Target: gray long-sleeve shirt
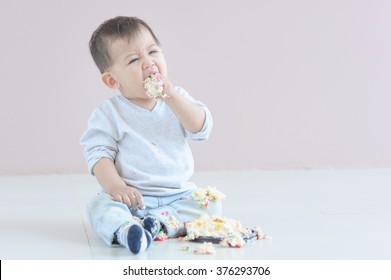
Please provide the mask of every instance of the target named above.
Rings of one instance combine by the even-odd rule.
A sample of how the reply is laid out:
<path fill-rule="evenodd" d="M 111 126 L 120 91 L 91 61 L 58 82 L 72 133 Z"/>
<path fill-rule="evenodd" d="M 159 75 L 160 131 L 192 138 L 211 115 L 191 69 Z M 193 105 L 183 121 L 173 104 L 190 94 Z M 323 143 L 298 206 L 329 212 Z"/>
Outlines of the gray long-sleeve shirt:
<path fill-rule="evenodd" d="M 166 196 L 183 192 L 194 188 L 194 184 L 188 181 L 193 174 L 194 168 L 193 157 L 187 140 L 202 141 L 208 138 L 212 128 L 212 117 L 206 106 L 193 98 L 181 86 L 174 89 L 195 104 L 205 110 L 206 118 L 202 130 L 197 133 L 191 133 L 182 126 L 178 119 L 165 102 L 159 100 L 153 110 L 149 111 L 135 105 L 120 94 L 102 102 L 93 112 L 88 122 L 88 128 L 82 136 L 80 142 L 84 149 L 84 155 L 88 164 L 88 169 L 91 174 L 95 164 L 102 158 L 112 159 L 119 174 L 127 184 L 138 188 L 143 195 Z"/>

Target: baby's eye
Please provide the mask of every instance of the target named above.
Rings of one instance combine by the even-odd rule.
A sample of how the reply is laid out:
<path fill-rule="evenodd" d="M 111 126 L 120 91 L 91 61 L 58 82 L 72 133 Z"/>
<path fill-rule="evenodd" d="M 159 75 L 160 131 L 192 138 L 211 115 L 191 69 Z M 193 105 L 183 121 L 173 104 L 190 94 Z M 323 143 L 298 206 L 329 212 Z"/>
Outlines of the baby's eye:
<path fill-rule="evenodd" d="M 135 58 L 133 59 L 128 63 L 131 64 L 137 61 L 138 59 L 139 58 Z"/>
<path fill-rule="evenodd" d="M 154 54 L 159 52 L 156 50 L 152 50 L 148 53 L 151 54 L 149 55 Z"/>

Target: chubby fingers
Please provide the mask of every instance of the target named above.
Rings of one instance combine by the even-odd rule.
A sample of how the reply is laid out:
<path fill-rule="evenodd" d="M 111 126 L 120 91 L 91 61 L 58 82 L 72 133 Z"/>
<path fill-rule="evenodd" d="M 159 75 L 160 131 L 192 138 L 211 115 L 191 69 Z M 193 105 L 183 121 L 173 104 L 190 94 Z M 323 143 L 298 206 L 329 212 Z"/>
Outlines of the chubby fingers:
<path fill-rule="evenodd" d="M 137 191 L 131 191 L 133 192 L 122 194 L 117 194 L 113 196 L 112 196 L 115 201 L 126 204 L 128 207 L 136 210 L 137 209 L 141 209 L 139 210 L 145 209 L 144 203 L 142 197 L 142 195 Z"/>
<path fill-rule="evenodd" d="M 113 196 L 112 194 L 112 199 L 115 201 L 119 202 L 124 203 L 124 200 L 123 200 L 121 195 L 119 194 L 114 194 Z"/>
<path fill-rule="evenodd" d="M 135 202 L 133 205 L 135 205 L 133 206 L 141 210 L 145 209 L 145 205 L 144 204 L 142 195 L 137 191 L 133 193 L 133 197 Z"/>

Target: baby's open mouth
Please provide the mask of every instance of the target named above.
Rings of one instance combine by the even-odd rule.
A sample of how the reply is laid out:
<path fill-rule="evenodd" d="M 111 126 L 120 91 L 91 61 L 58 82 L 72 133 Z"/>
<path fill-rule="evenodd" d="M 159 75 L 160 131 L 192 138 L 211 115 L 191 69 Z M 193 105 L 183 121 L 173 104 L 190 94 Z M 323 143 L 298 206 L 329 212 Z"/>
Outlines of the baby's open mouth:
<path fill-rule="evenodd" d="M 155 71 L 156 72 L 153 72 L 143 81 L 144 87 L 146 90 L 146 94 L 150 97 L 152 97 L 156 99 L 156 100 L 160 98 L 165 98 L 166 96 L 167 95 L 163 92 L 165 88 L 165 84 L 164 83 L 161 75 L 159 72 Z"/>
<path fill-rule="evenodd" d="M 155 76 L 159 74 L 161 74 L 156 70 L 154 71 L 153 71 L 150 73 L 149 74 L 144 80 L 148 79 L 149 78 L 153 78 L 153 76 Z"/>

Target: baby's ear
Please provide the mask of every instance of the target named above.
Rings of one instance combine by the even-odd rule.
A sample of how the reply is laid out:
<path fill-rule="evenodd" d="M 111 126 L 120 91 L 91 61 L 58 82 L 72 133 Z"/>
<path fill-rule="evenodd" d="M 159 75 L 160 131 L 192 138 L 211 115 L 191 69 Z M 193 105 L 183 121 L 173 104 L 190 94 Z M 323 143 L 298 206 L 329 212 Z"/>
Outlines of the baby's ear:
<path fill-rule="evenodd" d="M 102 80 L 106 86 L 113 89 L 117 89 L 119 88 L 119 84 L 113 75 L 109 72 L 106 72 L 102 74 Z"/>

